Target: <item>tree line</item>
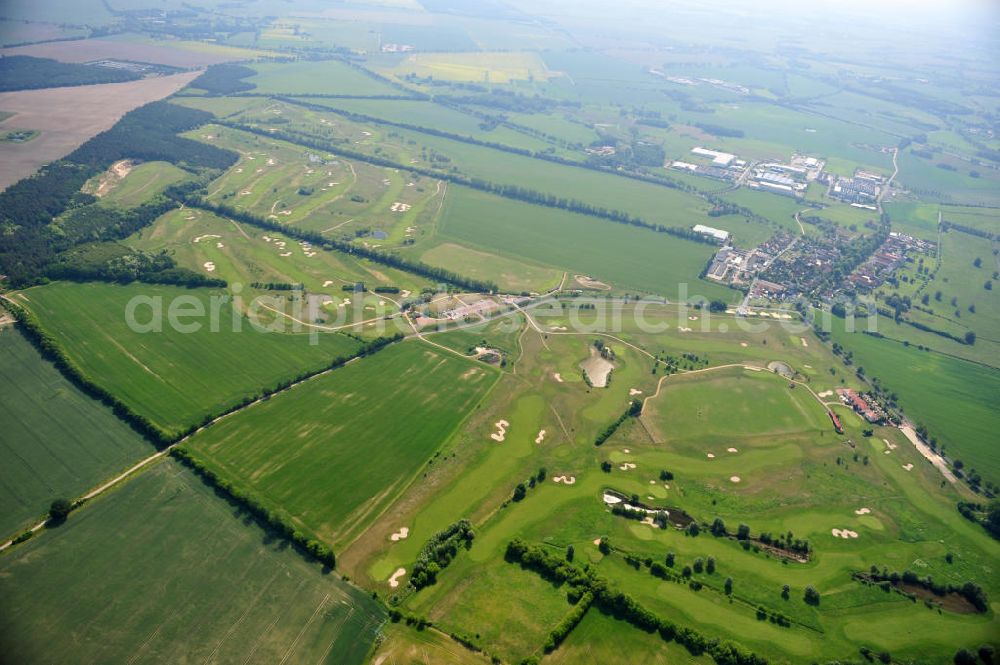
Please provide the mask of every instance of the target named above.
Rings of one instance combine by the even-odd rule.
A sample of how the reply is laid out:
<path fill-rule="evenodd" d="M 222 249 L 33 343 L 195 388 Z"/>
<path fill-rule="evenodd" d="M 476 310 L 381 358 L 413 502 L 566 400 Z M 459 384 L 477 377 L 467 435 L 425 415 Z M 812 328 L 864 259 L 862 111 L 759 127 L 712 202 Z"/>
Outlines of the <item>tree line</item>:
<path fill-rule="evenodd" d="M 660 618 L 641 605 L 631 597 L 615 588 L 591 568 L 581 570 L 561 556 L 551 553 L 544 546 L 528 544 L 518 538 L 508 543 L 505 553 L 505 560 L 537 573 L 547 580 L 558 585 L 566 584 L 569 588 L 569 594 L 579 603 L 588 592 L 592 598 L 592 604 L 602 611 L 649 633 L 657 633 L 665 642 L 674 641 L 683 646 L 693 655 L 709 654 L 718 665 L 766 665 L 767 660 L 730 642 L 711 639 L 690 628 L 677 626 L 669 620 Z M 554 648 L 564 639 L 566 635 L 554 632 L 549 636 Z"/>
<path fill-rule="evenodd" d="M 628 408 L 614 421 L 610 424 L 595 437 L 594 446 L 600 446 L 617 431 L 618 428 L 630 417 L 637 417 L 641 414 L 642 408 L 642 401 L 631 399 Z"/>
<path fill-rule="evenodd" d="M 475 537 L 475 533 L 470 522 L 465 518 L 450 525 L 432 536 L 422 548 L 417 558 L 409 583 L 416 590 L 436 583 L 437 575 L 440 571 L 447 567 L 458 553 L 460 547 L 470 548 Z"/>
<path fill-rule="evenodd" d="M 52 59 L 18 55 L 0 57 L 0 92 L 48 88 L 69 87 L 132 81 L 141 79 L 142 75 L 136 72 L 102 66 L 60 62 Z"/>

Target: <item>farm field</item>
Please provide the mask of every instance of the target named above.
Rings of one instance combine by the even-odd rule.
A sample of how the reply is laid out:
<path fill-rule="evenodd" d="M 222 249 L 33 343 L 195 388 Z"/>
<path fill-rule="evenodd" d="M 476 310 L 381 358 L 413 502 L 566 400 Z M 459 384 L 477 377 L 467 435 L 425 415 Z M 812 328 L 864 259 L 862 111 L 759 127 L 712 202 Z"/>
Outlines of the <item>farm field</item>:
<path fill-rule="evenodd" d="M 264 390 L 307 371 L 321 369 L 337 357 L 350 356 L 358 347 L 358 342 L 341 334 L 322 334 L 311 340 L 309 334 L 257 331 L 242 315 L 235 316 L 229 303 L 211 304 L 212 291 L 143 284 L 130 285 L 56 283 L 27 290 L 21 303 L 37 316 L 43 328 L 56 338 L 85 373 L 166 431 L 177 433 Z M 125 312 L 130 299 L 138 297 L 150 305 L 136 306 L 135 322 L 153 323 L 153 305 L 161 306 L 161 332 L 135 331 L 126 323 Z M 176 309 L 181 326 L 170 325 L 169 308 L 174 301 L 184 304 Z M 218 316 L 218 331 L 213 333 L 209 316 L 214 306 Z M 191 310 L 204 312 L 204 316 L 189 319 Z M 201 323 L 196 331 L 183 327 Z"/>
<path fill-rule="evenodd" d="M 122 115 L 143 104 L 163 98 L 179 90 L 198 75 L 194 71 L 168 76 L 118 83 L 0 93 L 0 109 L 16 114 L 0 123 L 2 130 L 24 129 L 42 132 L 38 138 L 21 144 L 0 142 L 0 190 L 33 173 L 45 163 L 65 156 L 96 134 L 110 128 Z"/>
<path fill-rule="evenodd" d="M 4 481 L 0 487 L 0 541 L 14 535 L 17 529 L 28 526 L 46 513 L 51 502 L 57 498 L 78 496 L 153 451 L 153 447 L 113 414 L 111 410 L 74 387 L 47 361 L 43 359 L 16 326 L 0 327 L 0 418 L 3 422 L 4 435 L 0 439 L 0 464 L 4 469 Z M 48 408 L 59 414 L 58 419 L 46 415 Z"/>
<path fill-rule="evenodd" d="M 437 235 L 477 249 L 528 260 L 576 274 L 587 274 L 608 284 L 618 291 L 638 290 L 677 298 L 679 284 L 687 284 L 691 295 L 729 300 L 733 298 L 729 289 L 696 278 L 713 252 L 710 247 L 652 231 L 617 224 L 562 210 L 537 207 L 457 186 L 451 186 L 437 228 Z"/>
<path fill-rule="evenodd" d="M 362 665 L 384 617 L 382 609 L 363 593 L 326 574 L 217 496 L 190 472 L 171 461 L 161 462 L 120 488 L 75 513 L 66 524 L 45 530 L 0 561 L 0 636 L 5 646 L 5 657 L 24 664 L 53 662 L 184 662 L 212 660 L 229 663 L 328 662 Z"/>
<path fill-rule="evenodd" d="M 538 54 L 529 52 L 468 52 L 464 53 L 441 53 L 415 54 L 399 58 L 397 62 L 376 67 L 382 73 L 400 79 L 410 75 L 420 78 L 429 77 L 451 81 L 505 84 L 515 81 L 545 81 L 558 74 L 549 70 L 542 58 Z"/>
<path fill-rule="evenodd" d="M 320 94 L 371 96 L 382 95 L 399 95 L 404 93 L 355 69 L 344 63 L 333 59 L 313 62 L 281 63 L 258 63 L 252 67 L 259 73 L 245 79 L 256 86 L 254 92 L 262 94 L 281 94 L 292 95 L 305 93 Z"/>
<path fill-rule="evenodd" d="M 381 513 L 427 463 L 495 382 L 495 370 L 416 342 L 404 342 L 306 383 L 254 407 L 192 438 L 186 446 L 210 467 L 259 494 L 269 504 L 286 512 L 303 528 L 338 547 L 376 520 L 386 520 Z"/>

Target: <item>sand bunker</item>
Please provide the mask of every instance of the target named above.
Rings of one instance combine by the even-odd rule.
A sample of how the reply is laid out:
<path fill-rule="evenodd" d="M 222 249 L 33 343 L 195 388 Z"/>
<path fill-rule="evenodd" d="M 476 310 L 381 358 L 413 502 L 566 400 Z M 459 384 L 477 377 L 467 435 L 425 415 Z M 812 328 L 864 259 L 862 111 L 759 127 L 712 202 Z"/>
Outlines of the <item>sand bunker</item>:
<path fill-rule="evenodd" d="M 864 515 L 870 513 L 871 511 L 870 509 L 866 507 L 861 508 L 854 511 L 856 515 Z"/>
<path fill-rule="evenodd" d="M 612 505 L 617 504 L 622 502 L 621 498 L 612 494 L 606 493 L 603 496 L 603 502 L 608 505 Z"/>
<path fill-rule="evenodd" d="M 712 453 L 707 453 L 706 456 L 710 459 L 714 459 L 715 457 L 716 456 Z"/>
<path fill-rule="evenodd" d="M 590 348 L 590 357 L 578 365 L 584 371 L 592 386 L 596 388 L 607 388 L 609 377 L 616 365 L 606 359 L 593 347 Z"/>
<path fill-rule="evenodd" d="M 565 326 L 564 326 L 552 325 L 554 326 L 550 326 L 550 330 L 557 331 L 565 331 L 569 329 Z"/>
<path fill-rule="evenodd" d="M 835 528 L 831 530 L 832 535 L 835 537 L 847 539 L 852 538 L 857 538 L 858 534 L 852 530 L 844 529 L 837 529 Z"/>
<path fill-rule="evenodd" d="M 633 388 L 632 387 L 629 391 L 629 395 L 632 396 L 639 395 L 643 393 L 643 391 Z"/>
<path fill-rule="evenodd" d="M 914 465 L 911 463 L 907 463 L 909 464 L 903 465 L 903 468 L 907 471 L 911 471 Z"/>
<path fill-rule="evenodd" d="M 745 342 L 741 342 L 740 345 L 741 347 L 746 348 L 750 345 L 749 344 Z"/>
<path fill-rule="evenodd" d="M 216 268 L 214 262 L 208 261 L 203 264 L 204 269 L 209 272 L 213 272 Z"/>
<path fill-rule="evenodd" d="M 194 238 L 192 242 L 195 243 L 199 243 L 201 240 L 209 238 L 221 238 L 221 235 L 205 234 L 207 235 L 201 235 Z"/>
<path fill-rule="evenodd" d="M 398 579 L 406 574 L 405 568 L 398 568 L 388 580 L 390 587 L 395 588 L 399 586 L 399 583 Z"/>
<path fill-rule="evenodd" d="M 808 343 L 806 339 L 804 337 L 800 337 L 800 340 L 803 346 L 804 347 L 808 347 Z"/>
<path fill-rule="evenodd" d="M 546 434 L 546 429 L 541 429 L 543 430 L 540 430 L 535 440 L 535 444 L 539 444 L 543 442 Z"/>
<path fill-rule="evenodd" d="M 694 321 L 698 320 L 699 317 L 697 316 L 689 316 L 688 319 L 690 321 Z"/>
<path fill-rule="evenodd" d="M 323 288 L 326 288 L 330 286 L 335 283 L 331 280 L 325 280 L 323 283 Z"/>
<path fill-rule="evenodd" d="M 630 454 L 630 449 L 626 448 L 622 451 L 626 454 Z"/>
<path fill-rule="evenodd" d="M 492 439 L 498 442 L 503 442 L 505 439 L 506 431 L 509 426 L 509 422 L 505 420 L 500 420 L 494 424 L 498 431 L 490 434 Z"/>
<path fill-rule="evenodd" d="M 561 377 L 560 373 L 555 373 L 554 372 L 553 377 L 556 382 L 562 383 L 563 381 L 562 377 Z"/>
<path fill-rule="evenodd" d="M 396 532 L 390 535 L 390 539 L 393 541 L 397 541 L 408 538 L 409 531 L 408 527 L 402 527 Z"/>
<path fill-rule="evenodd" d="M 734 447 L 729 447 L 728 449 L 727 447 L 727 452 L 732 453 L 737 453 L 738 451 L 738 449 Z"/>
<path fill-rule="evenodd" d="M 410 210 L 412 206 L 409 204 L 398 202 L 394 202 L 390 208 L 391 212 L 406 212 Z"/>
<path fill-rule="evenodd" d="M 651 479 L 649 482 L 649 484 L 654 485 L 658 482 L 654 479 Z"/>
<path fill-rule="evenodd" d="M 279 256 L 284 257 L 286 257 L 291 256 L 292 252 L 288 251 L 286 252 L 280 253 Z"/>
<path fill-rule="evenodd" d="M 741 478 L 738 476 L 731 476 L 729 480 L 733 483 L 737 483 L 741 482 Z"/>
<path fill-rule="evenodd" d="M 832 396 L 835 393 L 831 390 L 827 390 L 817 394 L 818 397 L 823 398 Z"/>
<path fill-rule="evenodd" d="M 623 471 L 628 471 L 636 468 L 636 464 L 629 462 L 625 462 L 621 465 L 620 465 L 619 469 Z"/>
<path fill-rule="evenodd" d="M 553 478 L 553 481 L 557 483 L 563 483 L 567 485 L 575 484 L 576 481 L 575 476 L 558 476 Z"/>
<path fill-rule="evenodd" d="M 679 327 L 678 330 L 680 332 L 688 332 L 692 331 L 692 329 L 688 327 Z"/>

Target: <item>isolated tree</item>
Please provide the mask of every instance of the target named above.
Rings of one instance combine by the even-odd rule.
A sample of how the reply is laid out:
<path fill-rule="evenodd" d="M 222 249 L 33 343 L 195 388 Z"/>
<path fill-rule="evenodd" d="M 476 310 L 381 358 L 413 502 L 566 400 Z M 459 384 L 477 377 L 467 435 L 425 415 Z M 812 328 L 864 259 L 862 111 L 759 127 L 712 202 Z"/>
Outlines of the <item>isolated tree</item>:
<path fill-rule="evenodd" d="M 713 536 L 720 537 L 726 535 L 726 529 L 724 521 L 722 519 L 717 517 L 713 522 L 710 528 L 710 532 L 711 532 Z"/>
<path fill-rule="evenodd" d="M 610 473 L 612 469 L 612 464 L 608 461 L 603 461 L 601 464 L 601 469 L 606 473 Z"/>
<path fill-rule="evenodd" d="M 572 562 L 574 560 L 575 552 L 573 545 L 569 545 L 567 548 L 565 557 L 568 562 Z"/>
<path fill-rule="evenodd" d="M 977 658 L 968 649 L 962 648 L 954 654 L 953 662 L 957 665 L 976 665 Z"/>
<path fill-rule="evenodd" d="M 706 563 L 706 571 L 708 574 L 712 574 L 715 572 L 716 564 L 714 557 L 708 556 Z"/>
<path fill-rule="evenodd" d="M 692 574 L 692 570 L 691 566 L 687 565 L 686 564 L 682 570 L 682 574 L 684 578 L 690 578 Z"/>
<path fill-rule="evenodd" d="M 65 520 L 72 509 L 72 503 L 69 499 L 63 498 L 57 498 L 50 504 L 49 515 L 52 520 L 57 522 Z"/>
<path fill-rule="evenodd" d="M 671 551 L 667 553 L 665 560 L 665 566 L 672 568 L 675 564 L 675 553 Z"/>
<path fill-rule="evenodd" d="M 781 595 L 783 599 L 788 600 L 790 596 L 790 586 L 786 584 L 782 586 L 782 590 Z"/>
<path fill-rule="evenodd" d="M 524 499 L 526 495 L 527 490 L 524 483 L 518 483 L 518 485 L 516 486 L 512 497 L 513 501 L 518 502 Z"/>
<path fill-rule="evenodd" d="M 805 588 L 804 593 L 804 600 L 807 604 L 814 605 L 818 605 L 820 601 L 820 594 L 814 587 L 810 585 Z"/>
<path fill-rule="evenodd" d="M 749 539 L 750 529 L 749 525 L 743 524 L 739 524 L 737 532 L 737 539 L 741 540 L 745 540 Z"/>
<path fill-rule="evenodd" d="M 611 548 L 607 538 L 606 537 L 602 537 L 599 542 L 598 548 L 602 555 L 607 555 L 611 552 Z"/>
<path fill-rule="evenodd" d="M 724 584 L 724 591 L 726 595 L 732 595 L 733 589 L 733 580 L 731 577 L 727 577 Z"/>
<path fill-rule="evenodd" d="M 698 573 L 702 573 L 704 569 L 704 560 L 699 557 L 694 560 L 693 566 L 694 572 Z"/>
<path fill-rule="evenodd" d="M 700 528 L 696 522 L 693 522 L 688 525 L 687 531 L 688 535 L 695 537 L 699 535 L 700 531 Z"/>

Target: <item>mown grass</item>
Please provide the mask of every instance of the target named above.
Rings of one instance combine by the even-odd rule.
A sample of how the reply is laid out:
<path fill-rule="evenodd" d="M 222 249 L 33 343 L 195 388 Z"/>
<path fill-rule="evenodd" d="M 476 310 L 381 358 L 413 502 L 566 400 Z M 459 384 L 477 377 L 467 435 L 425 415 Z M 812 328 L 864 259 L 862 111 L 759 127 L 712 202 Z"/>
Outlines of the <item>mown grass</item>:
<path fill-rule="evenodd" d="M 14 535 L 15 530 L 45 515 L 52 500 L 60 497 L 75 498 L 115 472 L 122 470 L 152 450 L 151 446 L 125 424 L 116 418 L 108 408 L 79 391 L 33 348 L 16 327 L 8 326 L 0 329 L 0 420 L 4 423 L 0 441 L 0 465 L 4 470 L 4 481 L 0 486 L 0 538 Z"/>
<path fill-rule="evenodd" d="M 104 202 L 112 203 L 125 207 L 134 207 L 140 205 L 161 193 L 169 186 L 189 177 L 187 173 L 174 165 L 164 162 L 147 162 L 138 165 L 119 183 L 110 190 L 103 198 Z"/>
<path fill-rule="evenodd" d="M 292 63 L 257 63 L 251 66 L 259 73 L 246 79 L 250 83 L 256 85 L 254 92 L 265 94 L 305 94 L 368 95 L 398 95 L 404 93 L 337 60 L 324 60 L 322 61 L 300 61 Z"/>
<path fill-rule="evenodd" d="M 73 513 L 65 524 L 44 531 L 0 559 L 0 636 L 5 646 L 4 659 L 23 664 L 61 662 L 282 662 L 332 662 L 361 665 L 385 614 L 369 597 L 308 562 L 215 495 L 192 474 L 172 461 L 164 461 L 88 506 Z"/>
<path fill-rule="evenodd" d="M 159 426 L 171 432 L 180 431 L 282 381 L 291 379 L 304 372 L 321 369 L 336 357 L 352 355 L 360 343 L 342 334 L 320 334 L 312 340 L 307 334 L 269 332 L 254 328 L 242 314 L 234 314 L 232 304 L 219 301 L 216 332 L 211 328 L 212 296 L 221 297 L 222 292 L 157 285 L 135 284 L 124 286 L 101 283 L 59 283 L 27 289 L 22 304 L 35 313 L 44 328 L 55 337 L 86 374 Z M 130 327 L 126 319 L 127 306 L 134 297 L 148 303 L 135 308 L 135 321 L 146 325 L 153 320 L 153 308 L 160 308 L 162 328 L 159 332 Z M 201 324 L 195 332 L 171 324 L 169 313 L 172 302 L 181 315 L 176 320 L 183 325 Z M 204 315 L 192 317 L 183 313 L 201 309 Z"/>
<path fill-rule="evenodd" d="M 365 528 L 408 484 L 492 386 L 497 373 L 489 367 L 416 342 L 398 344 L 304 384 L 238 414 L 193 437 L 186 445 L 220 475 L 255 492 L 271 505 L 290 514 L 295 522 L 333 545 L 340 545 L 359 529 Z"/>

